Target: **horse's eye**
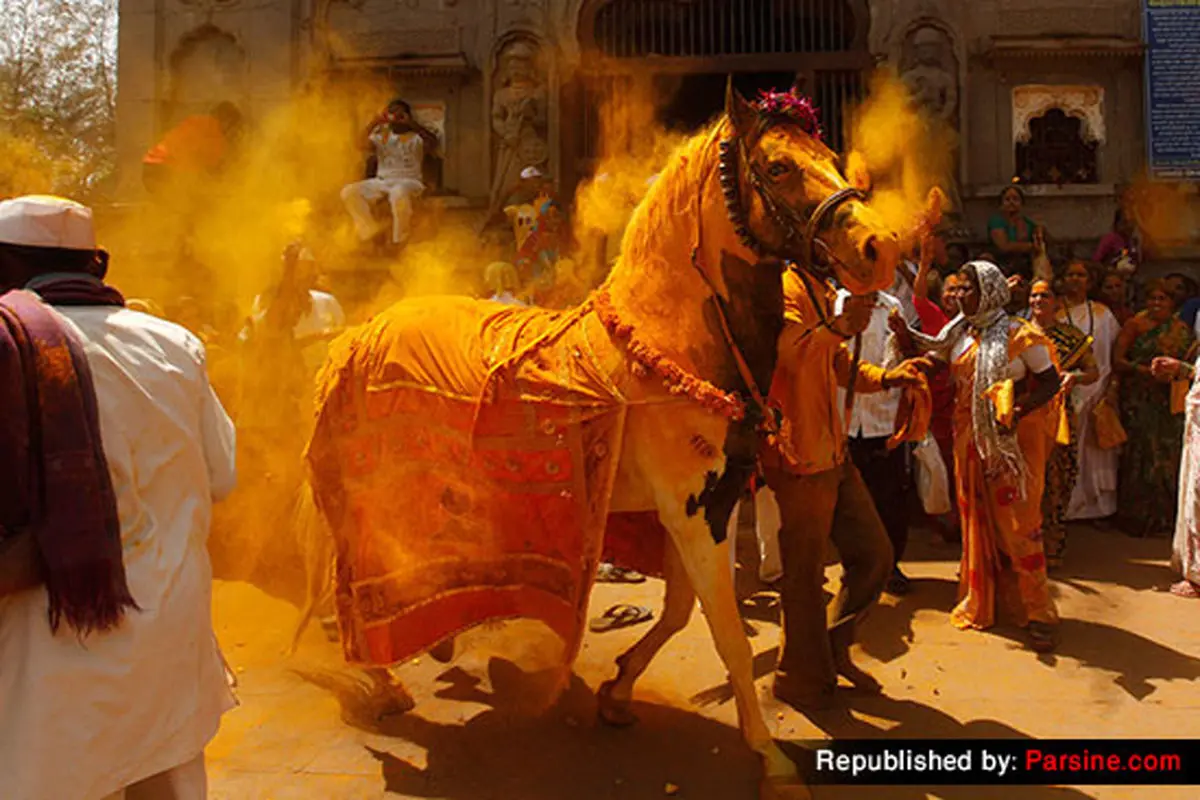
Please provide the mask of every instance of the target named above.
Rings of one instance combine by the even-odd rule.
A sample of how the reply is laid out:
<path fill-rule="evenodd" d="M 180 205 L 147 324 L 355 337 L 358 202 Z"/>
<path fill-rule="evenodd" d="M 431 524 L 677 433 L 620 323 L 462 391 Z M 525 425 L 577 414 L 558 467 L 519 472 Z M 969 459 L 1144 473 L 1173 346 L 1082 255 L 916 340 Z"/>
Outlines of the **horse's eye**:
<path fill-rule="evenodd" d="M 783 162 L 776 161 L 769 164 L 767 168 L 767 174 L 772 178 L 779 178 L 786 174 L 790 171 L 790 166 Z"/>

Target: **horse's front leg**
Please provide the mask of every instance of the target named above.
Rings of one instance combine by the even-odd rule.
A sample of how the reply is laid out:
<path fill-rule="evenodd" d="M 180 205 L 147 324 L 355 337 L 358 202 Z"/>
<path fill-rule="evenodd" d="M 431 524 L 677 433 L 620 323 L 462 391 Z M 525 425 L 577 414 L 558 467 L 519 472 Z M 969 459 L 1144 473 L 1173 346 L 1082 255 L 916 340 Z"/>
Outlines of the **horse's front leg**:
<path fill-rule="evenodd" d="M 762 758 L 764 770 L 762 798 L 773 800 L 803 800 L 812 796 L 800 779 L 796 766 L 779 748 L 769 732 L 756 693 L 752 666 L 753 654 L 742 623 L 735 595 L 728 550 L 733 544 L 727 539 L 716 545 L 704 517 L 698 514 L 690 515 L 687 509 L 688 496 L 660 496 L 660 519 L 669 530 L 689 579 L 705 613 L 718 652 L 728 671 L 737 704 L 741 729 L 748 744 Z M 695 491 L 699 491 L 702 480 L 697 476 Z"/>
<path fill-rule="evenodd" d="M 663 612 L 659 620 L 639 641 L 617 659 L 618 673 L 616 678 L 603 684 L 598 690 L 599 716 L 602 721 L 615 726 L 626 726 L 636 722 L 636 718 L 629 709 L 635 683 L 664 645 L 687 625 L 697 598 L 674 543 L 668 540 L 665 549 L 664 571 L 665 587 Z"/>

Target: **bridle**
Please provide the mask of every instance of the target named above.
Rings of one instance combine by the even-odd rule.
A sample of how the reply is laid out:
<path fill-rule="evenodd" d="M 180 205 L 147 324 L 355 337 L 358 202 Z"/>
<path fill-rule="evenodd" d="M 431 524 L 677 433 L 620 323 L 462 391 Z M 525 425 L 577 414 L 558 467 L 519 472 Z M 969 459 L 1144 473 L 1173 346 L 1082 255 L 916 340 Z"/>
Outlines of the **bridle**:
<path fill-rule="evenodd" d="M 719 145 L 718 173 L 728 217 L 741 243 L 760 258 L 777 260 L 794 269 L 801 278 L 823 325 L 828 327 L 830 322 L 810 283 L 810 276 L 822 282 L 833 276 L 830 262 L 841 263 L 820 236 L 825 221 L 840 205 L 851 200 L 867 200 L 867 192 L 849 186 L 836 191 L 817 204 L 805 218 L 784 201 L 749 156 L 750 144 L 755 144 L 776 124 L 798 124 L 786 117 L 761 114 L 751 136 L 722 139 Z M 701 224 L 698 220 L 696 242 L 692 255 L 692 263 L 712 292 L 723 337 L 761 418 L 760 428 L 770 436 L 777 437 L 780 433 L 779 422 L 758 385 L 732 333 L 722 299 L 699 260 Z M 772 247 L 755 236 L 741 195 L 743 182 L 749 185 L 761 202 L 768 218 L 782 232 L 782 245 Z M 857 337 L 850 374 L 856 374 L 861 348 L 861 337 Z M 853 394 L 852 388 L 847 397 L 847 417 Z M 819 246 L 823 258 L 820 262 L 813 256 Z M 705 181 L 701 181 L 700 190 L 702 195 Z"/>
<path fill-rule="evenodd" d="M 773 186 L 749 156 L 749 150 L 776 124 L 795 124 L 784 118 L 764 116 L 759 119 L 752 136 L 727 139 L 720 141 L 719 176 L 728 216 L 743 244 L 761 258 L 772 258 L 791 263 L 822 280 L 833 276 L 829 263 L 839 261 L 820 236 L 829 215 L 848 200 L 867 200 L 867 193 L 849 186 L 834 192 L 817 204 L 805 218 L 780 197 Z M 767 217 L 781 232 L 783 240 L 779 247 L 772 246 L 755 236 L 749 222 L 749 215 L 741 194 L 743 182 L 749 185 L 761 202 Z M 822 260 L 814 258 L 817 247 L 821 252 Z"/>

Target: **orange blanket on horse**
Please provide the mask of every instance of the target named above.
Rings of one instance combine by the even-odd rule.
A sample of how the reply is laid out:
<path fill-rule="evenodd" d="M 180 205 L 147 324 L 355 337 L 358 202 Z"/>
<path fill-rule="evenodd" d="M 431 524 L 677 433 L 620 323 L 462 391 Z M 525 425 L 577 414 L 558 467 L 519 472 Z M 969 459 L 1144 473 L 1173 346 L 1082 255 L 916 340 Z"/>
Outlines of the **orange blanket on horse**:
<path fill-rule="evenodd" d="M 583 631 L 589 591 L 600 557 L 627 409 L 612 378 L 601 371 L 595 350 L 611 353 L 610 338 L 594 317 L 585 325 L 586 311 L 560 312 L 509 307 L 461 298 L 427 298 L 398 304 L 337 342 L 319 382 L 317 424 L 307 456 L 316 500 L 331 527 L 337 548 L 336 593 L 345 656 L 354 664 L 396 664 L 486 620 L 520 617 L 542 620 L 567 643 L 567 659 L 574 657 Z"/>

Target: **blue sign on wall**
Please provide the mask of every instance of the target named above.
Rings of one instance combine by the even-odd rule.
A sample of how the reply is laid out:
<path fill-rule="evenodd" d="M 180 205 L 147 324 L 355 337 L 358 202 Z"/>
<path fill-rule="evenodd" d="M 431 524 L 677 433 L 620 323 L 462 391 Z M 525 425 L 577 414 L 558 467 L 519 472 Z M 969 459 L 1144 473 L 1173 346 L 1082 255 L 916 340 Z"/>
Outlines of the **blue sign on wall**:
<path fill-rule="evenodd" d="M 1143 0 L 1144 34 L 1146 46 L 1146 116 L 1150 174 L 1153 179 L 1200 181 L 1200 0 Z"/>

